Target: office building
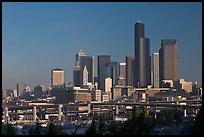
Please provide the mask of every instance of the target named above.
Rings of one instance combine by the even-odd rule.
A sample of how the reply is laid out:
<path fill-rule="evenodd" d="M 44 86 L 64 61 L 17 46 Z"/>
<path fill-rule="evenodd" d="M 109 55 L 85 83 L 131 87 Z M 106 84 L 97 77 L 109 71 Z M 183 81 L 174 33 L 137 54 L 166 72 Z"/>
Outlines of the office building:
<path fill-rule="evenodd" d="M 80 60 L 81 56 L 86 56 L 86 55 L 80 48 L 80 50 L 76 55 L 75 66 L 80 66 Z"/>
<path fill-rule="evenodd" d="M 81 74 L 80 79 L 80 83 L 82 87 L 83 85 L 83 72 L 85 67 L 85 65 L 88 73 L 88 82 L 92 82 L 90 83 L 94 84 L 94 57 L 92 56 L 81 56 L 80 59 L 80 76 Z"/>
<path fill-rule="evenodd" d="M 17 83 L 17 90 L 18 96 L 20 96 L 23 90 L 23 84 L 21 83 Z"/>
<path fill-rule="evenodd" d="M 116 62 L 110 62 L 107 64 L 108 70 L 105 72 L 109 72 L 109 75 L 108 75 L 112 80 L 112 86 L 114 86 L 118 84 L 118 63 Z"/>
<path fill-rule="evenodd" d="M 91 92 L 91 101 L 94 101 L 101 102 L 102 96 L 102 91 L 100 90 L 93 90 L 89 91 Z"/>
<path fill-rule="evenodd" d="M 105 78 L 105 92 L 111 92 L 112 84 L 112 79 L 108 77 L 109 78 Z"/>
<path fill-rule="evenodd" d="M 74 66 L 73 71 L 73 86 L 76 87 L 80 87 L 80 66 Z"/>
<path fill-rule="evenodd" d="M 165 80 L 179 81 L 178 80 L 178 53 L 177 44 L 177 40 L 173 39 L 165 39 L 161 41 L 161 47 L 159 51 L 159 65 L 160 81 Z"/>
<path fill-rule="evenodd" d="M 87 85 L 88 83 L 88 71 L 85 65 L 83 72 L 83 85 Z"/>
<path fill-rule="evenodd" d="M 127 85 L 126 84 L 126 79 L 125 81 L 126 77 L 126 63 L 119 63 L 119 74 L 118 81 L 118 85 L 123 86 Z"/>
<path fill-rule="evenodd" d="M 60 69 L 53 69 L 51 72 L 51 84 L 52 88 L 60 88 L 64 87 L 64 70 Z"/>
<path fill-rule="evenodd" d="M 151 80 L 150 82 L 151 76 L 151 65 L 150 48 L 150 40 L 147 38 L 145 38 L 145 32 L 144 25 L 142 22 L 138 21 L 135 25 L 135 57 L 134 80 L 134 87 L 146 87 L 151 84 Z"/>
<path fill-rule="evenodd" d="M 126 63 L 119 63 L 119 77 L 127 78 L 126 77 Z"/>
<path fill-rule="evenodd" d="M 129 86 L 133 86 L 133 77 L 134 63 L 134 57 L 132 56 L 127 56 L 126 59 L 126 85 Z"/>
<path fill-rule="evenodd" d="M 107 65 L 110 61 L 110 55 L 99 55 L 98 58 L 98 89 L 99 89 L 103 91 L 104 91 L 104 85 L 105 77 L 106 79 L 109 75 L 109 73 L 108 70 L 109 72 Z"/>
<path fill-rule="evenodd" d="M 153 53 L 152 56 L 152 72 L 153 74 L 152 75 L 153 87 L 158 88 L 160 87 L 159 72 L 159 53 Z"/>

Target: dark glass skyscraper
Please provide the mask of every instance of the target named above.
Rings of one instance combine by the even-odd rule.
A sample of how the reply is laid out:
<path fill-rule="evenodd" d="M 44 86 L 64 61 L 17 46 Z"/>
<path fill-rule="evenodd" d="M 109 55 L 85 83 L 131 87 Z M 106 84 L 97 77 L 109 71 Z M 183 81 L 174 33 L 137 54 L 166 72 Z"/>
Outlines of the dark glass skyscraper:
<path fill-rule="evenodd" d="M 161 48 L 159 52 L 159 61 L 160 66 L 159 68 L 160 78 L 161 82 L 163 80 L 170 80 L 177 81 L 178 79 L 178 53 L 177 44 L 177 40 L 173 39 L 165 39 L 161 41 Z"/>
<path fill-rule="evenodd" d="M 134 63 L 134 57 L 132 56 L 127 56 L 126 59 L 126 85 L 129 86 L 133 86 L 133 77 Z"/>
<path fill-rule="evenodd" d="M 94 57 L 92 56 L 81 56 L 80 59 L 80 76 L 81 74 L 80 79 L 80 83 L 82 87 L 83 85 L 83 75 L 84 67 L 86 66 L 88 73 L 88 82 L 92 82 L 90 83 L 94 84 Z"/>
<path fill-rule="evenodd" d="M 109 73 L 107 71 L 107 66 L 110 61 L 110 55 L 99 55 L 98 58 L 98 86 L 100 90 L 104 90 L 104 83 L 106 76 L 107 78 Z"/>
<path fill-rule="evenodd" d="M 146 87 L 151 84 L 151 64 L 150 47 L 150 40 L 147 38 L 145 38 L 144 24 L 142 22 L 138 21 L 135 25 L 135 61 L 134 78 L 134 84 L 133 82 L 134 87 Z"/>

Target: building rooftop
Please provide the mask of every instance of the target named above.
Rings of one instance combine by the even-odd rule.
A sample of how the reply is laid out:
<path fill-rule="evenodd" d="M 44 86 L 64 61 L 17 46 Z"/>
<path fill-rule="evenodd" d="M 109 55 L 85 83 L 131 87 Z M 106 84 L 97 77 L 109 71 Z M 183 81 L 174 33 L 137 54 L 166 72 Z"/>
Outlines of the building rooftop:
<path fill-rule="evenodd" d="M 175 45 L 177 41 L 176 39 L 163 39 L 161 42 L 162 45 Z"/>

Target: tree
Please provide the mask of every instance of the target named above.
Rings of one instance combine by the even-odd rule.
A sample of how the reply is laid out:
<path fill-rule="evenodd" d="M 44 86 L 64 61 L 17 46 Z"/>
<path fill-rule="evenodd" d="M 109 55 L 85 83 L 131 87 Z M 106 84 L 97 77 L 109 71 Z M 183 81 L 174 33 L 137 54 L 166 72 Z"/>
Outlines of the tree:
<path fill-rule="evenodd" d="M 2 134 L 5 135 L 15 135 L 15 131 L 11 124 L 8 123 L 4 125 L 3 126 Z"/>
<path fill-rule="evenodd" d="M 96 125 L 95 118 L 96 120 L 96 116 L 94 113 L 93 116 L 92 122 L 90 128 L 86 131 L 86 135 L 96 135 L 97 134 Z"/>
<path fill-rule="evenodd" d="M 50 123 L 48 127 L 48 131 L 47 135 L 60 135 L 62 133 L 61 128 L 54 125 L 54 123 Z"/>
<path fill-rule="evenodd" d="M 149 113 L 147 109 L 146 108 L 138 109 L 134 106 L 132 111 L 132 115 L 129 116 L 127 121 L 124 123 L 122 131 L 122 134 L 127 135 L 141 135 L 148 134 L 151 132 L 149 132 L 152 127 L 154 127 L 155 124 L 153 119 L 149 116 Z"/>
<path fill-rule="evenodd" d="M 194 135 L 203 135 L 203 128 L 202 130 L 203 126 L 203 123 L 202 125 L 203 121 L 203 117 L 202 106 L 201 106 L 200 110 L 199 110 L 194 123 L 192 130 L 193 130 L 192 133 Z"/>

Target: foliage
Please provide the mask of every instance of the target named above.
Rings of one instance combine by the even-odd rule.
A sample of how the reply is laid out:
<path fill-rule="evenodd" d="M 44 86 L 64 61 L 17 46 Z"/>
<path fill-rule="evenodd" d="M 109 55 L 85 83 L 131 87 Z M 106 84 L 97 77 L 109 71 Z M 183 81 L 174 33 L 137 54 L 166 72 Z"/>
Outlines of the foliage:
<path fill-rule="evenodd" d="M 8 124 L 3 125 L 2 130 L 2 135 L 15 135 L 15 131 L 11 124 L 10 124 L 6 123 Z"/>

